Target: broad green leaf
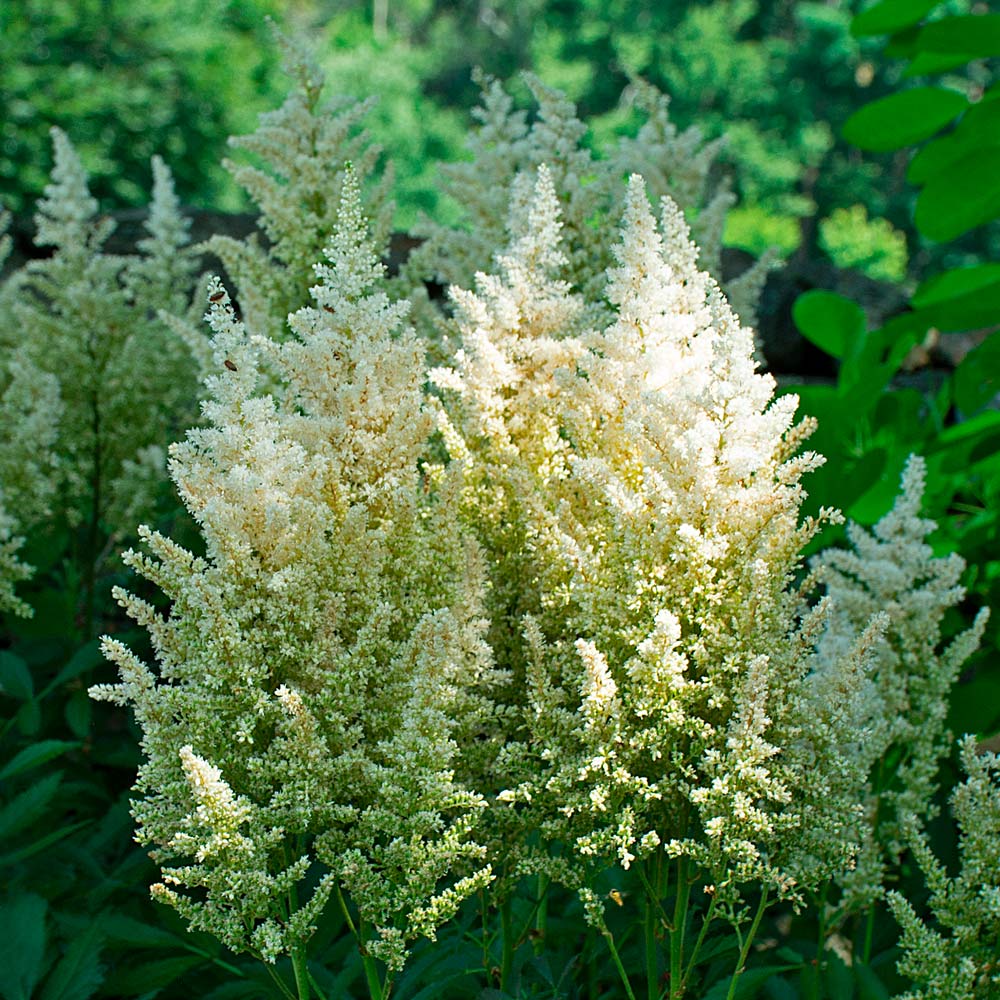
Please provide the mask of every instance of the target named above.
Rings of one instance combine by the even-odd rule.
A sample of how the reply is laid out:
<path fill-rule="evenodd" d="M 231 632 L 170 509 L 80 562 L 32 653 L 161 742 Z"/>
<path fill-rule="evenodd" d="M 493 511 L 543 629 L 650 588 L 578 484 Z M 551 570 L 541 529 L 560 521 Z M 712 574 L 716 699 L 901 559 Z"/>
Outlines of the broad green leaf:
<path fill-rule="evenodd" d="M 15 864 L 44 850 L 81 829 L 91 824 L 91 819 L 80 821 L 50 832 L 44 836 L 22 847 L 0 856 L 0 868 Z"/>
<path fill-rule="evenodd" d="M 940 0 L 883 0 L 854 17 L 850 25 L 851 33 L 856 36 L 865 36 L 885 34 L 891 34 L 917 23 L 928 13 L 942 1 Z"/>
<path fill-rule="evenodd" d="M 979 15 L 959 15 L 942 18 L 923 27 L 917 39 L 916 45 L 919 50 L 940 53 L 962 53 L 978 58 L 1000 55 L 1000 13 Z"/>
<path fill-rule="evenodd" d="M 920 284 L 914 293 L 911 300 L 914 307 L 920 308 L 954 300 L 1000 281 L 1000 264 L 989 263 L 975 266 L 949 270 L 936 275 Z"/>
<path fill-rule="evenodd" d="M 890 1000 L 890 994 L 888 989 L 871 967 L 858 961 L 852 966 L 858 991 L 859 1000 Z"/>
<path fill-rule="evenodd" d="M 26 747 L 12 758 L 0 771 L 0 780 L 8 779 L 27 770 L 33 769 L 79 746 L 79 742 L 72 742 L 57 740 L 44 740 Z"/>
<path fill-rule="evenodd" d="M 34 692 L 32 675 L 25 661 L 9 651 L 0 650 L 0 694 L 22 701 L 26 701 L 32 698 Z"/>
<path fill-rule="evenodd" d="M 1000 338 L 995 333 L 967 354 L 954 373 L 954 401 L 965 416 L 970 416 L 992 401 L 1000 391 Z"/>
<path fill-rule="evenodd" d="M 93 703 L 86 690 L 80 690 L 73 693 L 66 704 L 64 714 L 67 724 L 74 735 L 82 739 L 88 735 L 92 718 L 92 707 Z"/>
<path fill-rule="evenodd" d="M 45 922 L 47 902 L 36 894 L 23 894 L 9 899 L 0 906 L 0 996 L 5 1000 L 29 1000 L 41 975 L 45 949 L 46 935 Z"/>
<path fill-rule="evenodd" d="M 877 152 L 892 151 L 929 138 L 969 107 L 967 99 L 957 91 L 936 87 L 917 87 L 884 97 L 861 108 L 848 119 L 843 128 L 843 138 L 862 149 Z"/>
<path fill-rule="evenodd" d="M 134 949 L 143 948 L 175 948 L 186 944 L 170 931 L 144 922 L 124 914 L 112 913 L 105 917 L 102 925 L 107 940 L 112 943 L 127 946 Z"/>
<path fill-rule="evenodd" d="M 5 842 L 16 833 L 35 822 L 44 811 L 58 789 L 62 778 L 61 772 L 56 772 L 31 785 L 13 798 L 0 809 L 0 842 Z"/>
<path fill-rule="evenodd" d="M 956 732 L 989 735 L 1000 721 L 1000 680 L 987 676 L 979 676 L 968 682 L 955 685 L 950 696 L 950 705 L 947 725 Z"/>
<path fill-rule="evenodd" d="M 104 970 L 99 960 L 103 936 L 100 921 L 95 919 L 70 945 L 46 981 L 40 1000 L 88 1000 L 97 990 L 104 978 Z"/>
<path fill-rule="evenodd" d="M 1000 215 L 1000 147 L 981 150 L 966 156 L 931 177 L 918 198 L 915 213 L 915 222 L 919 230 L 929 238 L 939 241 L 948 241 Z"/>
<path fill-rule="evenodd" d="M 926 52 L 918 52 L 912 59 L 910 64 L 902 74 L 904 79 L 941 74 L 961 66 L 971 61 L 974 57 L 968 54 L 958 54 Z"/>
<path fill-rule="evenodd" d="M 100 665 L 105 662 L 98 640 L 94 640 L 78 648 L 70 659 L 43 691 L 41 697 L 45 696 L 58 687 Z"/>
<path fill-rule="evenodd" d="M 793 306 L 793 319 L 804 337 L 835 358 L 842 359 L 864 339 L 866 326 L 864 314 L 857 304 L 844 297 L 828 291 L 816 290 L 800 295 Z"/>
<path fill-rule="evenodd" d="M 769 980 L 783 973 L 800 967 L 793 965 L 780 965 L 746 969 L 739 977 L 734 995 L 737 1000 L 751 1000 L 758 995 Z M 728 977 L 712 987 L 708 992 L 703 995 L 702 1000 L 726 1000 L 731 985 Z"/>
<path fill-rule="evenodd" d="M 146 991 L 162 989 L 195 967 L 205 962 L 204 958 L 188 955 L 150 961 L 128 968 L 116 969 L 104 983 L 103 992 L 111 996 L 134 996 Z"/>
<path fill-rule="evenodd" d="M 1000 146 L 1000 102 L 990 101 L 972 106 L 964 115 L 953 132 L 942 136 L 929 143 L 916 154 L 911 162 L 907 172 L 908 179 L 915 184 L 924 184 L 936 174 L 967 156 L 981 150 Z"/>

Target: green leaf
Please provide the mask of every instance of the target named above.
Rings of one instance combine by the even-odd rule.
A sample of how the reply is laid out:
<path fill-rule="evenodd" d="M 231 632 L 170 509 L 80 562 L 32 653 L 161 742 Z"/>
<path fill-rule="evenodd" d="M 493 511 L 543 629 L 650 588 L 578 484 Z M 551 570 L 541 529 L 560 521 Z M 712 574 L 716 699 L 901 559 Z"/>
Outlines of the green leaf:
<path fill-rule="evenodd" d="M 911 300 L 914 307 L 920 308 L 954 300 L 1000 281 L 1000 264 L 983 264 L 970 267 L 954 269 L 937 274 L 919 285 L 913 295 Z"/>
<path fill-rule="evenodd" d="M 805 293 L 797 298 L 793 308 L 793 319 L 804 337 L 835 358 L 842 359 L 864 339 L 866 324 L 864 313 L 857 304 L 844 297 L 828 291 L 816 290 Z"/>
<path fill-rule="evenodd" d="M 902 75 L 904 79 L 941 74 L 961 66 L 972 60 L 973 56 L 966 54 L 955 54 L 924 52 L 918 52 Z"/>
<path fill-rule="evenodd" d="M 0 811 L 0 841 L 5 841 L 37 820 L 58 790 L 62 776 L 61 771 L 48 775 L 40 781 L 32 784 L 26 789 L 11 799 Z"/>
<path fill-rule="evenodd" d="M 746 969 L 739 977 L 734 995 L 739 1000 L 750 1000 L 757 996 L 767 982 L 774 977 L 800 967 L 793 965 L 780 965 Z M 708 992 L 703 995 L 702 1000 L 726 1000 L 731 980 L 727 977 L 712 987 Z"/>
<path fill-rule="evenodd" d="M 859 14 L 851 21 L 850 30 L 855 37 L 885 34 L 891 34 L 917 23 L 928 13 L 942 1 L 940 0 L 883 0 Z"/>
<path fill-rule="evenodd" d="M 1000 213 L 1000 147 L 977 151 L 952 164 L 931 177 L 918 198 L 915 213 L 915 222 L 919 230 L 929 238 L 939 241 L 947 241 L 996 218 Z"/>
<path fill-rule="evenodd" d="M 79 690 L 74 692 L 67 702 L 65 707 L 64 714 L 67 724 L 74 735 L 82 739 L 89 734 L 92 717 L 92 707 L 93 703 L 86 690 Z"/>
<path fill-rule="evenodd" d="M 53 831 L 29 844 L 0 856 L 0 868 L 18 863 L 35 854 L 50 847 L 54 844 L 92 823 L 90 819 L 77 822 Z"/>
<path fill-rule="evenodd" d="M 134 967 L 115 970 L 104 983 L 103 992 L 111 996 L 134 996 L 144 992 L 162 989 L 192 969 L 205 962 L 204 958 L 189 955 L 155 960 Z"/>
<path fill-rule="evenodd" d="M 47 904 L 42 897 L 32 894 L 23 894 L 10 899 L 0 906 L 0 996 L 5 1000 L 29 1000 L 41 974 L 45 949 L 46 936 L 45 923 Z"/>
<path fill-rule="evenodd" d="M 70 944 L 62 958 L 46 981 L 40 1000 L 88 1000 L 102 983 L 105 971 L 99 961 L 103 935 L 100 919 L 90 923 L 86 930 Z"/>
<path fill-rule="evenodd" d="M 968 108 L 968 100 L 959 92 L 943 88 L 927 86 L 909 89 L 877 100 L 863 107 L 852 115 L 843 126 L 843 135 L 846 140 L 862 149 L 877 152 L 893 151 L 930 137 Z"/>
<path fill-rule="evenodd" d="M 923 27 L 917 39 L 916 45 L 919 50 L 940 53 L 963 53 L 978 58 L 1000 55 L 1000 13 L 979 15 L 959 15 L 942 18 Z"/>
<path fill-rule="evenodd" d="M 103 930 L 108 941 L 115 944 L 127 946 L 132 949 L 147 948 L 170 948 L 183 947 L 186 943 L 171 932 L 160 927 L 154 926 L 123 914 L 112 913 L 106 916 L 103 921 Z"/>
<path fill-rule="evenodd" d="M 1000 680 L 985 675 L 974 677 L 971 681 L 955 685 L 951 693 L 948 720 L 948 726 L 957 732 L 985 735 L 992 733 L 1000 720 Z"/>
<path fill-rule="evenodd" d="M 7 650 L 0 650 L 0 693 L 20 701 L 26 701 L 31 699 L 34 692 L 32 675 L 25 661 Z"/>
<path fill-rule="evenodd" d="M 93 669 L 105 662 L 98 640 L 93 640 L 77 649 L 70 659 L 43 691 L 41 697 L 45 696 L 58 687 Z"/>
<path fill-rule="evenodd" d="M 72 742 L 57 740 L 44 740 L 29 746 L 21 751 L 0 770 L 0 780 L 8 779 L 22 772 L 36 768 L 70 750 L 79 746 L 79 742 Z"/>
<path fill-rule="evenodd" d="M 1000 102 L 988 101 L 972 106 L 962 117 L 954 131 L 940 137 L 929 143 L 916 154 L 910 164 L 907 173 L 908 180 L 916 184 L 924 184 L 936 174 L 967 156 L 981 150 L 1000 146 Z"/>
<path fill-rule="evenodd" d="M 1000 336 L 993 334 L 966 355 L 954 373 L 954 401 L 965 416 L 970 416 L 992 401 L 1000 391 Z"/>
<path fill-rule="evenodd" d="M 855 979 L 858 988 L 859 1000 L 890 1000 L 890 993 L 888 989 L 871 967 L 860 962 L 856 962 L 853 967 Z"/>

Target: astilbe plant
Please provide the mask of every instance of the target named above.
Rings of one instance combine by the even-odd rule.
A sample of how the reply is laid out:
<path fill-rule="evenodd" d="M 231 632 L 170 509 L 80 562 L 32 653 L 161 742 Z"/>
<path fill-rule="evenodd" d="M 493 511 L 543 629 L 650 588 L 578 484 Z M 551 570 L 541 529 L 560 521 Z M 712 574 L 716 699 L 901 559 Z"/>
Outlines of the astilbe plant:
<path fill-rule="evenodd" d="M 923 922 L 914 906 L 895 890 L 888 894 L 893 913 L 902 928 L 900 969 L 916 986 L 899 1000 L 992 1000 L 1000 990 L 1000 792 L 1000 758 L 995 753 L 981 752 L 971 736 L 961 741 L 961 762 L 967 778 L 951 794 L 952 811 L 959 830 L 960 870 L 951 878 L 920 832 L 920 814 L 909 813 L 904 824 L 915 857 L 926 878 L 930 894 L 928 907 L 935 920 L 931 924 Z"/>
<path fill-rule="evenodd" d="M 949 695 L 962 667 L 981 642 L 989 611 L 982 608 L 971 626 L 942 648 L 944 615 L 966 597 L 960 581 L 966 563 L 956 554 L 936 558 L 926 539 L 936 524 L 920 515 L 927 469 L 922 458 L 912 457 L 903 474 L 900 494 L 892 510 L 870 531 L 852 523 L 848 528 L 849 548 L 830 548 L 812 561 L 814 574 L 834 603 L 821 646 L 821 658 L 833 661 L 843 654 L 859 628 L 876 613 L 885 613 L 889 626 L 876 645 L 865 715 L 858 723 L 868 737 L 853 744 L 871 778 L 864 800 L 866 814 L 862 848 L 853 871 L 844 876 L 844 894 L 839 908 L 844 914 L 872 904 L 881 894 L 887 867 L 898 864 L 905 842 L 902 825 L 907 817 L 936 815 L 934 799 L 938 770 L 954 739 L 945 724 Z"/>
<path fill-rule="evenodd" d="M 249 951 L 271 964 L 290 954 L 300 997 L 309 995 L 306 943 L 321 909 L 335 896 L 360 941 L 372 996 L 385 996 L 413 938 L 433 935 L 465 898 L 489 883 L 492 874 L 472 833 L 486 801 L 455 777 L 458 735 L 476 731 L 489 706 L 481 691 L 493 674 L 480 604 L 483 581 L 476 546 L 459 530 L 455 476 L 421 464 L 433 422 L 423 399 L 423 348 L 412 330 L 401 326 L 407 309 L 374 289 L 383 273 L 359 206 L 359 181 L 347 170 L 327 264 L 316 268 L 315 304 L 290 316 L 291 337 L 281 343 L 248 336 L 218 282 L 210 290 L 214 373 L 207 378 L 206 425 L 171 450 L 171 476 L 204 537 L 206 554 L 199 558 L 156 532 L 142 531 L 149 554 L 129 553 L 126 561 L 172 600 L 166 619 L 134 595 L 116 592 L 129 614 L 148 629 L 160 665 L 154 672 L 114 638 L 105 639 L 105 653 L 121 668 L 122 684 L 95 688 L 93 696 L 132 706 L 142 729 L 144 756 L 136 787 L 137 834 L 164 870 L 153 894 L 236 951 Z M 262 351 L 283 391 L 279 399 L 258 392 Z"/>
<path fill-rule="evenodd" d="M 286 316 L 305 302 L 314 279 L 313 269 L 338 221 L 340 194 L 348 164 L 364 183 L 364 203 L 378 255 L 383 256 L 388 245 L 394 205 L 389 195 L 393 180 L 391 165 L 386 165 L 376 179 L 374 172 L 383 152 L 361 125 L 375 99 L 360 102 L 348 97 L 323 98 L 324 76 L 314 59 L 279 32 L 274 33 L 284 53 L 284 66 L 294 86 L 281 108 L 262 114 L 258 129 L 250 135 L 230 138 L 230 146 L 251 155 L 252 162 L 223 162 L 258 209 L 260 233 L 243 240 L 217 234 L 204 245 L 221 259 L 233 281 L 243 320 L 251 332 L 280 340 L 286 335 Z"/>
<path fill-rule="evenodd" d="M 566 240 L 558 277 L 570 282 L 584 299 L 575 319 L 579 330 L 604 323 L 608 317 L 604 295 L 606 269 L 614 263 L 606 232 L 617 225 L 623 208 L 623 179 L 633 172 L 643 175 L 654 198 L 668 195 L 692 215 L 702 268 L 720 278 L 722 237 L 726 213 L 736 199 L 726 184 L 711 181 L 711 169 L 722 147 L 722 140 L 706 142 L 696 127 L 679 131 L 669 118 L 669 98 L 647 82 L 635 79 L 622 95 L 622 104 L 634 107 L 645 119 L 635 136 L 623 136 L 596 155 L 586 143 L 588 128 L 566 96 L 530 74 L 523 75 L 534 102 L 531 116 L 515 107 L 511 96 L 499 81 L 481 75 L 482 101 L 473 114 L 477 124 L 468 141 L 471 161 L 439 165 L 450 197 L 459 204 L 462 215 L 458 226 L 423 220 L 414 231 L 426 240 L 408 259 L 403 274 L 415 286 L 418 315 L 430 329 L 440 324 L 420 293 L 420 283 L 427 280 L 471 289 L 476 273 L 491 269 L 494 255 L 507 241 L 505 227 L 511 202 L 529 202 L 536 170 L 546 164 L 559 199 Z M 772 258 L 768 255 L 729 283 L 726 290 L 735 309 L 747 325 L 755 325 L 757 300 Z"/>
<path fill-rule="evenodd" d="M 196 260 L 187 246 L 187 224 L 181 215 L 168 169 L 157 157 L 153 162 L 153 195 L 145 237 L 134 255 L 115 255 L 103 249 L 115 226 L 111 218 L 97 216 L 97 202 L 89 193 L 85 170 L 64 132 L 52 129 L 55 158 L 52 179 L 36 209 L 36 245 L 51 249 L 51 255 L 29 262 L 6 279 L 2 298 L 8 321 L 0 335 L 0 346 L 15 352 L 21 375 L 49 400 L 57 386 L 58 403 L 33 404 L 37 422 L 55 423 L 55 436 L 38 428 L 38 446 L 49 444 L 58 460 L 52 509 L 60 521 L 78 527 L 77 550 L 84 577 L 86 614 L 92 606 L 95 574 L 124 527 L 149 514 L 162 478 L 166 443 L 195 416 L 190 386 L 194 365 L 186 347 L 170 335 L 157 315 L 158 309 L 183 310 L 194 289 Z M 16 484 L 5 471 L 4 489 L 15 488 Z"/>
<path fill-rule="evenodd" d="M 753 332 L 740 324 L 712 279 L 697 268 L 697 252 L 677 204 L 665 198 L 658 230 L 640 177 L 631 178 L 607 289 L 608 325 L 581 334 L 575 318 L 586 303 L 564 282 L 559 199 L 550 172 L 541 168 L 531 202 L 514 200 L 510 249 L 497 258 L 499 275 L 478 277 L 476 293 L 453 291 L 460 344 L 454 366 L 431 373 L 443 396 L 441 424 L 445 442 L 466 478 L 465 518 L 487 551 L 491 574 L 489 606 L 498 661 L 514 678 L 506 694 L 521 723 L 486 781 L 510 781 L 499 796 L 501 843 L 517 845 L 496 860 L 516 874 L 537 870 L 580 888 L 590 918 L 604 930 L 600 903 L 590 888 L 596 870 L 640 862 L 647 891 L 649 989 L 659 980 L 652 940 L 659 933 L 669 865 L 674 867 L 674 922 L 670 932 L 670 996 L 685 996 L 696 955 L 683 956 L 691 887 L 700 881 L 711 897 L 696 949 L 716 914 L 745 926 L 745 889 L 760 903 L 742 948 L 732 990 L 769 897 L 801 901 L 806 892 L 848 865 L 854 850 L 866 769 L 844 748 L 859 740 L 872 646 L 888 622 L 880 612 L 855 633 L 852 642 L 820 670 L 817 644 L 830 612 L 826 600 L 814 609 L 794 581 L 803 547 L 835 513 L 800 520 L 801 476 L 823 460 L 811 452 L 796 454 L 811 425 L 794 423 L 795 397 L 773 398 L 774 380 L 755 371 Z M 528 830 L 541 831 L 541 849 L 528 849 Z"/>

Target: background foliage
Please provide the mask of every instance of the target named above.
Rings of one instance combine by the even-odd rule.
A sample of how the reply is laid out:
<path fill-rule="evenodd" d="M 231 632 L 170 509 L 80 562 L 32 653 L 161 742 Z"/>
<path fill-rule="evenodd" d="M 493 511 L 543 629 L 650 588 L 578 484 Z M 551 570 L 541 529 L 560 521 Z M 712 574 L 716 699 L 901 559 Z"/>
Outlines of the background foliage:
<path fill-rule="evenodd" d="M 729 219 L 728 243 L 758 252 L 773 244 L 799 261 L 823 260 L 898 285 L 908 307 L 873 329 L 862 305 L 824 291 L 802 296 L 794 314 L 801 332 L 828 358 L 834 382 L 793 386 L 821 426 L 814 443 L 830 462 L 810 479 L 812 493 L 868 524 L 887 510 L 907 454 L 917 450 L 928 457 L 928 513 L 941 523 L 936 548 L 959 550 L 970 564 L 966 619 L 983 603 L 1000 608 L 1000 416 L 994 404 L 1000 381 L 1000 264 L 995 264 L 1000 210 L 1000 92 L 993 81 L 1000 48 L 1000 18 L 969 2 L 734 0 L 650 5 L 639 0 L 535 0 L 445 4 L 424 0 L 378 0 L 373 4 L 301 0 L 20 0 L 0 6 L 0 198 L 15 213 L 29 213 L 49 176 L 49 126 L 62 126 L 80 151 L 104 211 L 145 203 L 153 152 L 170 162 L 184 204 L 225 211 L 246 207 L 221 163 L 229 134 L 245 134 L 286 89 L 263 18 L 309 33 L 335 90 L 381 97 L 370 126 L 399 168 L 397 226 L 407 228 L 421 210 L 445 221 L 454 208 L 434 192 L 434 161 L 459 158 L 475 93 L 473 66 L 503 77 L 527 66 L 568 93 L 595 124 L 595 141 L 630 124 L 615 102 L 631 75 L 643 75 L 669 92 L 676 124 L 728 137 L 723 164 L 741 201 Z M 86 611 L 86 568 L 72 561 L 72 524 L 53 523 L 30 537 L 25 555 L 39 570 L 25 594 L 35 618 L 4 618 L 0 633 L 0 906 L 0 994 L 6 1000 L 85 1000 L 88 996 L 234 998 L 280 994 L 262 970 L 225 954 L 211 938 L 187 933 L 169 910 L 147 901 L 153 866 L 129 841 L 128 788 L 139 758 L 127 716 L 87 699 L 87 685 L 107 677 L 94 636 L 108 629 L 141 650 L 143 635 L 126 633 L 107 595 L 124 571 L 104 569 L 94 621 Z M 815 925 L 788 912 L 739 996 L 883 998 L 904 988 L 895 970 L 895 927 L 883 913 L 865 961 L 848 964 L 835 951 L 817 952 Z M 614 996 L 600 942 L 581 928 L 578 904 L 568 898 L 551 903 L 544 948 L 527 930 L 515 956 L 519 996 Z M 400 997 L 501 997 L 491 986 L 497 942 L 480 938 L 470 909 L 438 947 L 421 949 L 397 989 Z M 1000 729 L 996 626 L 952 698 L 951 727 L 989 739 Z M 335 913 L 319 931 L 315 973 L 328 992 L 362 990 L 361 962 Z M 908 373 L 919 360 L 975 345 L 954 368 Z M 939 857 L 954 856 L 954 832 L 944 818 L 931 831 Z M 517 926 L 533 927 L 536 900 L 527 886 L 515 902 Z M 184 528 L 167 498 L 157 516 L 175 538 Z M 919 877 L 907 870 L 912 898 L 921 899 Z M 628 899 L 628 882 L 606 885 Z M 622 957 L 638 963 L 634 940 Z"/>

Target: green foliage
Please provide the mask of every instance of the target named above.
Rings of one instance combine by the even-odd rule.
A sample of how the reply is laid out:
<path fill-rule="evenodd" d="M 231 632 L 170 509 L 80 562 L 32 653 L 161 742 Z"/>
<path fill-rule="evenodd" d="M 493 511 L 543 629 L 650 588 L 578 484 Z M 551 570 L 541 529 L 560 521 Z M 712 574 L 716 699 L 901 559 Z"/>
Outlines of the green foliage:
<path fill-rule="evenodd" d="M 839 268 L 858 270 L 876 280 L 899 283 L 906 277 L 908 257 L 905 234 L 895 229 L 889 221 L 884 219 L 869 219 L 864 205 L 854 205 L 848 208 L 838 208 L 819 223 L 819 245 Z"/>
<path fill-rule="evenodd" d="M 0 175 L 7 207 L 24 212 L 41 192 L 47 178 L 49 128 L 59 126 L 69 135 L 94 178 L 94 193 L 102 203 L 141 204 L 148 186 L 148 161 L 156 153 L 177 165 L 178 190 L 184 202 L 233 208 L 239 203 L 219 164 L 226 136 L 251 123 L 273 66 L 273 51 L 265 43 L 263 16 L 272 7 L 268 2 L 233 3 L 228 0 L 43 0 L 21 0 L 0 7 L 0 93 L 5 111 L 0 123 Z"/>

